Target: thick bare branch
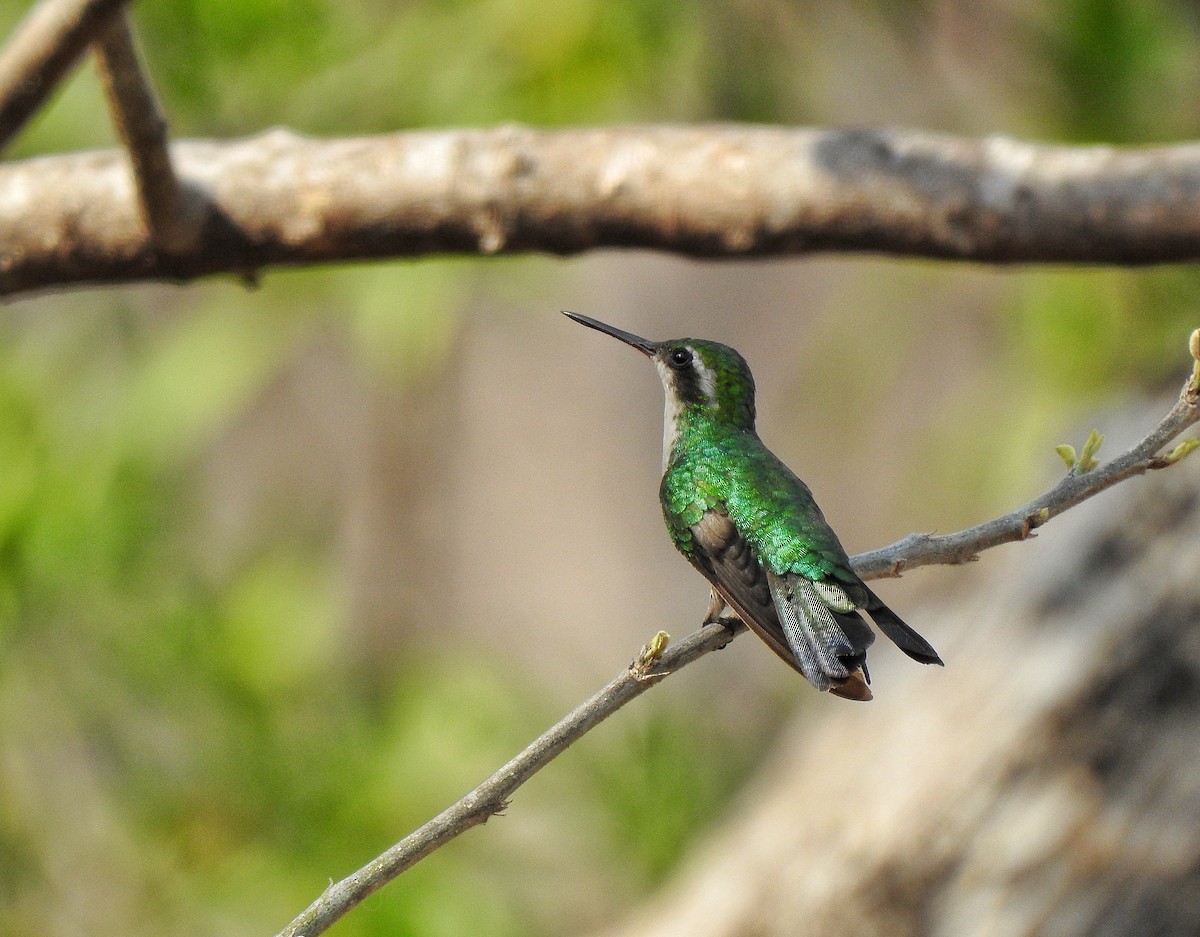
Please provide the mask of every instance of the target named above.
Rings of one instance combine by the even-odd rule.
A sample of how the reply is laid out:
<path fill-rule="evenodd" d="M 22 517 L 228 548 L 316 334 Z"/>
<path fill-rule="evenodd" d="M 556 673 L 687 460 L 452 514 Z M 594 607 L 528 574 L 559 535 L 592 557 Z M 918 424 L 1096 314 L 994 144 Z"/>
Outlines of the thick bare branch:
<path fill-rule="evenodd" d="M 462 799 L 355 873 L 332 885 L 277 937 L 316 937 L 370 895 L 445 843 L 501 811 L 517 788 L 585 733 L 666 676 L 710 652 L 725 646 L 741 628 L 734 618 L 722 624 L 706 625 L 664 652 L 658 639 L 647 646 L 632 666 L 527 747 L 521 753 Z M 1191 340 L 1196 366 L 1171 411 L 1144 440 L 1108 464 L 1089 473 L 1069 477 L 1040 498 L 1002 518 L 947 537 L 913 535 L 889 547 L 852 558 L 856 570 L 867 580 L 897 574 L 899 569 L 941 563 L 962 563 L 988 547 L 1027 537 L 1031 529 L 1123 479 L 1174 463 L 1174 458 L 1157 455 L 1165 445 L 1200 418 L 1200 333 L 1198 329 Z"/>
<path fill-rule="evenodd" d="M 171 253 L 187 252 L 198 244 L 204 215 L 197 199 L 189 199 L 175 174 L 168 149 L 168 126 L 140 59 L 128 14 L 121 10 L 105 27 L 97 47 L 97 61 L 118 133 L 128 152 L 136 183 L 141 214 L 155 249 Z"/>
<path fill-rule="evenodd" d="M 0 150 L 6 145 L 45 100 L 95 37 L 108 19 L 121 9 L 127 0 L 45 0 L 35 6 L 18 27 L 0 57 Z"/>
<path fill-rule="evenodd" d="M 1001 138 L 961 139 L 907 131 L 784 129 L 735 125 L 536 131 L 520 128 L 412 133 L 319 142 L 279 131 L 232 143 L 179 142 L 171 150 L 183 182 L 206 199 L 209 221 L 195 250 L 175 257 L 157 256 L 140 224 L 120 153 L 88 153 L 0 166 L 0 294 L 71 284 L 189 278 L 221 272 L 246 273 L 266 266 L 443 253 L 547 252 L 569 254 L 602 247 L 648 248 L 706 257 L 767 256 L 829 250 L 866 251 L 999 262 L 1150 263 L 1200 259 L 1200 144 L 1134 150 L 1040 146 Z"/>

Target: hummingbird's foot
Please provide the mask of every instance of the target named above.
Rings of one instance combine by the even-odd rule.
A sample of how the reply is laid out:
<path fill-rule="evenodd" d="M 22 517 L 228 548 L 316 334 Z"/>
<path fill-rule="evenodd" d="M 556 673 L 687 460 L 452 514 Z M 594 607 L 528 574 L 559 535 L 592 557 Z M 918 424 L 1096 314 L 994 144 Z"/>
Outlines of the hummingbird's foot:
<path fill-rule="evenodd" d="M 719 594 L 715 588 L 710 588 L 710 602 L 703 621 L 702 625 L 715 623 L 721 620 L 721 612 L 725 609 L 727 604 L 724 598 Z"/>
<path fill-rule="evenodd" d="M 735 615 L 718 617 L 713 623 L 720 624 L 734 636 L 746 628 L 744 621 L 739 617 Z"/>
<path fill-rule="evenodd" d="M 670 635 L 666 632 L 660 630 L 641 650 L 636 658 L 631 664 L 629 670 L 639 680 L 647 680 L 651 675 L 651 671 L 661 658 L 670 640 Z M 652 675 L 658 677 L 666 676 L 666 673 Z"/>
<path fill-rule="evenodd" d="M 746 627 L 745 623 L 738 617 L 732 615 L 719 617 L 713 621 L 704 623 L 705 625 L 712 624 L 720 624 L 726 631 L 728 636 L 726 640 L 716 648 L 719 650 L 723 649 Z"/>

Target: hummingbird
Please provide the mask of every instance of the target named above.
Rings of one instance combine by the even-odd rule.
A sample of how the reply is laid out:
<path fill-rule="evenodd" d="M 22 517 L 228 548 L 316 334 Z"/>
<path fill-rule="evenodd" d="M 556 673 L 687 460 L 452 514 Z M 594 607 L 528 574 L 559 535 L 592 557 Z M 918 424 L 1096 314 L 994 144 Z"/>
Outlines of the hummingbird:
<path fill-rule="evenodd" d="M 777 654 L 819 690 L 861 702 L 872 698 L 865 654 L 876 636 L 861 614 L 863 610 L 906 655 L 923 664 L 943 664 L 933 647 L 885 605 L 853 570 L 849 557 L 803 481 L 763 444 L 756 433 L 755 383 L 746 361 L 735 349 L 719 343 L 688 338 L 653 342 L 586 316 L 564 310 L 569 319 L 629 344 L 654 362 L 665 391 L 663 471 L 659 492 L 665 522 L 675 547 L 711 584 L 711 600 L 703 623 L 717 622 L 727 606 Z"/>

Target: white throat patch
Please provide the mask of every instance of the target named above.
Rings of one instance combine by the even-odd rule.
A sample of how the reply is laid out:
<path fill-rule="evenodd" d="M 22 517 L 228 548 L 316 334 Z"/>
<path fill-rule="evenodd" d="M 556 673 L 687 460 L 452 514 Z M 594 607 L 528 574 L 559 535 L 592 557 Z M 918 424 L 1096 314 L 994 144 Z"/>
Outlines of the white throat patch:
<path fill-rule="evenodd" d="M 672 386 L 675 374 L 668 365 L 656 358 L 655 364 L 664 387 L 665 397 L 663 447 L 663 468 L 665 472 L 679 434 L 679 423 L 683 410 L 683 406 Z M 719 406 L 716 393 L 716 373 L 702 361 L 693 348 L 693 356 L 691 367 L 697 377 L 700 389 L 712 409 L 716 410 Z"/>

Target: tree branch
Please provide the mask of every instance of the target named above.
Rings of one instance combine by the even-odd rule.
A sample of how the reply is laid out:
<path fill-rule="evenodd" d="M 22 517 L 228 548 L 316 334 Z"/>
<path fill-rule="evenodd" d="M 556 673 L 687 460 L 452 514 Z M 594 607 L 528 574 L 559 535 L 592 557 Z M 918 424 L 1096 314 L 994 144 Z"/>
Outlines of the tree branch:
<path fill-rule="evenodd" d="M 168 146 L 168 126 L 140 59 L 128 14 L 120 10 L 105 27 L 97 47 L 97 61 L 118 133 L 128 152 L 137 186 L 141 215 L 154 249 L 171 253 L 183 253 L 198 245 L 203 216 L 199 201 L 188 198 L 173 169 Z"/>
<path fill-rule="evenodd" d="M 721 624 L 708 624 L 663 652 L 667 636 L 661 631 L 628 669 L 591 697 L 467 795 L 358 871 L 331 886 L 277 937 L 316 937 L 360 903 L 417 862 L 463 832 L 482 823 L 505 808 L 511 795 L 528 779 L 596 725 L 674 671 L 729 643 L 743 627 L 736 619 L 723 619 Z M 1136 446 L 1096 471 L 1069 476 L 1041 497 L 1006 516 L 949 536 L 911 535 L 891 546 L 852 558 L 855 570 L 866 580 L 899 574 L 899 569 L 941 563 L 961 563 L 998 544 L 1027 538 L 1035 527 L 1121 480 L 1175 463 L 1193 448 L 1183 444 L 1164 457 L 1157 453 L 1185 428 L 1200 420 L 1200 328 L 1191 337 L 1190 348 L 1196 364 L 1176 403 L 1155 429 Z"/>
<path fill-rule="evenodd" d="M 672 672 L 727 644 L 741 627 L 735 619 L 727 624 L 706 625 L 663 653 L 661 642 L 648 645 L 630 667 L 570 713 L 458 802 L 408 836 L 354 874 L 332 885 L 281 933 L 278 937 L 316 937 L 359 903 L 408 868 L 466 830 L 483 823 L 505 809 L 512 793 L 577 739 Z"/>
<path fill-rule="evenodd" d="M 1081 474 L 1070 473 L 1049 491 L 1012 512 L 971 528 L 945 535 L 914 533 L 887 547 L 857 555 L 854 559 L 854 569 L 865 579 L 898 577 L 903 570 L 934 564 L 960 564 L 976 560 L 981 551 L 1006 543 L 1016 542 L 1033 536 L 1036 529 L 1064 511 L 1130 477 L 1165 467 L 1192 450 L 1187 445 L 1175 459 L 1158 455 L 1164 445 L 1200 419 L 1200 408 L 1197 404 L 1197 384 L 1194 378 L 1185 385 L 1176 403 L 1155 429 L 1133 448 L 1101 466 Z"/>
<path fill-rule="evenodd" d="M 513 127 L 485 130 L 415 132 L 368 138 L 317 141 L 279 130 L 239 142 L 177 142 L 171 150 L 179 176 L 205 201 L 209 221 L 195 249 L 178 256 L 158 256 L 140 222 L 121 155 L 110 150 L 0 165 L 0 294 L 57 286 L 153 279 L 183 280 L 216 273 L 247 273 L 269 266 L 448 253 L 546 252 L 566 255 L 603 247 L 650 248 L 703 257 L 769 256 L 832 250 L 863 251 L 996 262 L 1151 263 L 1200 259 L 1200 143 L 1143 149 L 1044 146 L 1001 138 L 965 139 L 908 131 L 790 129 L 742 126 L 657 127 L 543 131 Z"/>
<path fill-rule="evenodd" d="M 35 6 L 19 25 L 0 56 L 0 150 L 5 147 L 49 95 L 78 59 L 104 23 L 122 7 L 126 0 L 44 0 Z"/>

